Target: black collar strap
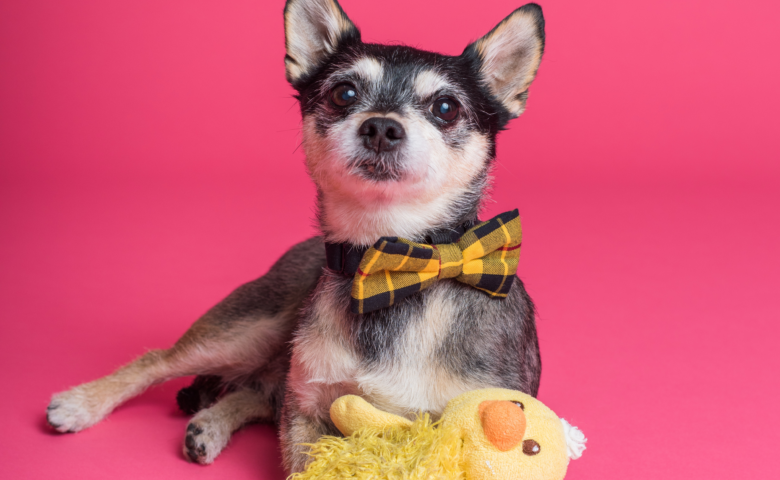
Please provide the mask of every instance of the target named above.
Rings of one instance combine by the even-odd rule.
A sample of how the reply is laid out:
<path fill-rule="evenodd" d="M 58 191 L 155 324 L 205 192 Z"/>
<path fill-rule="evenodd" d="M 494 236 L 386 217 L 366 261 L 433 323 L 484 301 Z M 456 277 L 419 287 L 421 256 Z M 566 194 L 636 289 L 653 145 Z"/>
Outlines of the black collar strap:
<path fill-rule="evenodd" d="M 363 256 L 369 248 L 368 246 L 358 246 L 348 243 L 333 243 L 325 242 L 327 265 L 329 269 L 347 276 L 354 276 L 357 271 Z M 456 243 L 461 236 L 470 228 L 477 223 L 469 221 L 452 229 L 442 230 L 437 231 L 425 237 L 425 243 L 434 244 Z"/>

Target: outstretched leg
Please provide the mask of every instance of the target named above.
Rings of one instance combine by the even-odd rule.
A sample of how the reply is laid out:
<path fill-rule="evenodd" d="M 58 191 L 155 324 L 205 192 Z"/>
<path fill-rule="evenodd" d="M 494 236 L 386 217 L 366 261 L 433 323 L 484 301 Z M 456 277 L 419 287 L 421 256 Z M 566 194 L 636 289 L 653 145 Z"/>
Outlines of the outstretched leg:
<path fill-rule="evenodd" d="M 73 433 L 90 427 L 104 418 L 121 403 L 141 393 L 149 386 L 167 376 L 162 371 L 172 369 L 164 367 L 170 363 L 171 352 L 166 350 L 154 350 L 145 354 L 133 362 L 119 369 L 111 375 L 73 388 L 67 391 L 54 394 L 47 410 L 47 422 L 58 431 Z"/>
<path fill-rule="evenodd" d="M 298 310 L 318 280 L 325 262 L 323 245 L 320 238 L 315 237 L 293 247 L 277 261 L 266 275 L 239 288 L 198 320 L 172 348 L 165 350 L 153 350 L 108 376 L 54 395 L 47 409 L 47 421 L 59 432 L 77 432 L 93 425 L 103 419 L 117 406 L 142 392 L 150 386 L 177 377 L 191 375 L 218 375 L 228 382 L 249 378 L 285 349 L 297 321 Z"/>
<path fill-rule="evenodd" d="M 107 376 L 54 395 L 47 409 L 47 419 L 50 425 L 60 432 L 77 432 L 91 426 L 100 421 L 119 405 L 145 391 L 149 386 L 182 376 L 204 374 L 229 374 L 233 376 L 249 374 L 263 365 L 268 359 L 259 354 L 253 358 L 249 353 L 271 348 L 278 349 L 287 339 L 274 334 L 273 320 L 234 323 L 227 332 L 197 322 L 174 347 L 166 350 L 153 350 Z"/>

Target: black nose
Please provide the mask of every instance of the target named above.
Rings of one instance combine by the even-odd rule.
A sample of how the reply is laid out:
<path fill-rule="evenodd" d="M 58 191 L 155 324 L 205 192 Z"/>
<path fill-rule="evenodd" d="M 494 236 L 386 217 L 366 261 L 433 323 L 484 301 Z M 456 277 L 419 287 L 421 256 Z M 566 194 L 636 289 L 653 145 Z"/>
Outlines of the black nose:
<path fill-rule="evenodd" d="M 405 137 L 405 131 L 400 123 L 392 119 L 385 117 L 372 117 L 365 121 L 360 127 L 358 133 L 362 138 L 365 147 L 378 153 L 391 151 L 398 147 Z"/>

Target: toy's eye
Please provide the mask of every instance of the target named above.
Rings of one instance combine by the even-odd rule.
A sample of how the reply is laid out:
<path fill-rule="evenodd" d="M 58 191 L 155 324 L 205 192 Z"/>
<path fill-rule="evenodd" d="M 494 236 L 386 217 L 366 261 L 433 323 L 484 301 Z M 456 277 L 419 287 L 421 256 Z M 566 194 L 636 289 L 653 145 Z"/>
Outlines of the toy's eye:
<path fill-rule="evenodd" d="M 459 106 L 455 100 L 449 97 L 440 97 L 432 104 L 431 109 L 433 115 L 446 122 L 451 122 L 457 118 L 459 111 Z"/>
<path fill-rule="evenodd" d="M 523 453 L 527 455 L 532 456 L 536 455 L 540 453 L 541 449 L 540 445 L 535 441 L 530 439 L 523 441 Z"/>
<path fill-rule="evenodd" d="M 333 104 L 339 107 L 346 107 L 355 103 L 357 99 L 357 89 L 351 84 L 346 83 L 335 86 L 331 91 L 331 100 Z"/>
<path fill-rule="evenodd" d="M 510 402 L 520 407 L 524 412 L 524 404 L 522 402 L 516 401 L 512 401 Z"/>

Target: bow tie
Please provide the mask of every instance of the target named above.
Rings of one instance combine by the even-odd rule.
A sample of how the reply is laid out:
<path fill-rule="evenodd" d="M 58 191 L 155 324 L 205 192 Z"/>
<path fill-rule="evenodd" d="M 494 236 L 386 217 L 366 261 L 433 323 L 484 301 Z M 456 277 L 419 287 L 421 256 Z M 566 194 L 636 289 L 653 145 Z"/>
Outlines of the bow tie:
<path fill-rule="evenodd" d="M 480 290 L 495 298 L 506 298 L 514 279 L 518 264 L 521 239 L 521 228 L 518 209 L 498 215 L 467 230 L 454 243 L 434 244 L 423 244 L 396 237 L 382 237 L 363 254 L 355 271 L 351 297 L 352 313 L 363 314 L 391 306 L 400 300 L 428 287 L 439 280 L 451 278 Z M 334 257 L 344 267 L 341 255 L 341 245 L 330 243 L 327 247 L 329 267 Z M 338 249 L 338 255 L 334 254 L 334 247 Z M 349 255 L 344 259 L 349 262 Z"/>

